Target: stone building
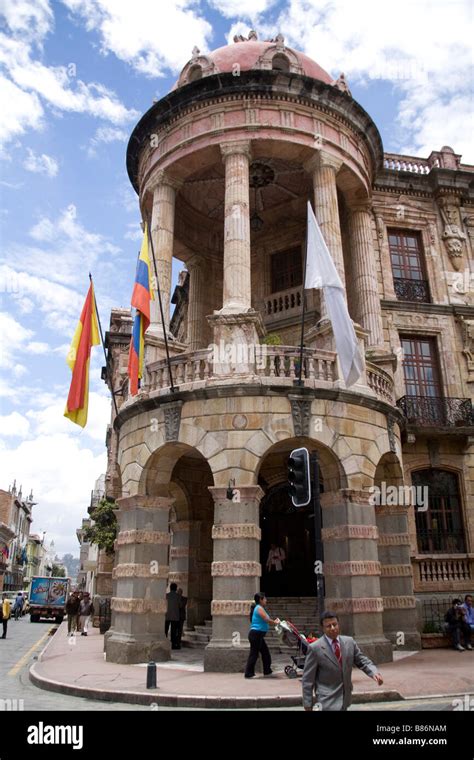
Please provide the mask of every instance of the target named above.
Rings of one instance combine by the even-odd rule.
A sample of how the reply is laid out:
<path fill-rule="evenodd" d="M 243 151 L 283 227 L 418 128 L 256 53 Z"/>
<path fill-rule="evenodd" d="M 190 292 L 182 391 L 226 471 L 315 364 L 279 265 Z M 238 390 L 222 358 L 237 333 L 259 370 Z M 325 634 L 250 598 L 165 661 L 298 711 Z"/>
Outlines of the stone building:
<path fill-rule="evenodd" d="M 313 597 L 313 527 L 309 509 L 291 511 L 287 488 L 287 457 L 299 445 L 319 453 L 326 607 L 339 613 L 344 632 L 355 635 L 365 651 L 380 662 L 390 660 L 401 631 L 406 648 L 420 647 L 416 597 L 474 591 L 474 436 L 472 412 L 474 369 L 473 247 L 474 243 L 474 171 L 448 146 L 423 158 L 385 153 L 376 124 L 352 97 L 343 73 L 336 81 L 309 57 L 286 46 L 282 35 L 264 42 L 253 33 L 205 56 L 196 47 L 172 91 L 150 108 L 133 131 L 127 151 L 127 169 L 154 243 L 171 358 L 172 379 L 167 367 L 158 302 L 152 302 L 152 321 L 146 337 L 146 374 L 138 396 L 128 395 L 126 367 L 132 321 L 129 310 L 113 309 L 107 341 L 109 365 L 119 410 L 108 429 L 107 495 L 118 498 L 120 530 L 116 544 L 112 623 L 105 645 L 107 660 L 125 662 L 167 659 L 171 655 L 163 631 L 167 584 L 176 580 L 188 597 L 188 625 L 212 619 L 212 637 L 204 652 L 206 670 L 240 670 L 247 655 L 248 614 L 253 594 L 268 584 L 265 563 L 271 542 L 286 548 L 286 598 Z M 364 371 L 355 386 L 345 387 L 323 298 L 318 290 L 302 292 L 307 200 L 313 204 L 317 220 L 346 290 L 348 307 L 364 357 Z M 186 266 L 189 282 L 183 278 L 170 330 L 171 269 L 173 255 Z M 297 384 L 303 295 L 306 299 L 302 385 Z M 407 486 L 416 486 L 423 499 L 415 506 L 407 497 Z"/>
<path fill-rule="evenodd" d="M 0 538 L 3 542 L 3 546 L 0 550 L 2 554 L 0 560 L 0 573 L 3 566 L 2 581 L 3 590 L 19 591 L 24 589 L 27 576 L 27 548 L 30 532 L 31 524 L 33 520 L 32 509 L 35 504 L 32 491 L 27 498 L 23 497 L 21 485 L 18 490 L 15 481 L 8 491 L 0 489 Z"/>

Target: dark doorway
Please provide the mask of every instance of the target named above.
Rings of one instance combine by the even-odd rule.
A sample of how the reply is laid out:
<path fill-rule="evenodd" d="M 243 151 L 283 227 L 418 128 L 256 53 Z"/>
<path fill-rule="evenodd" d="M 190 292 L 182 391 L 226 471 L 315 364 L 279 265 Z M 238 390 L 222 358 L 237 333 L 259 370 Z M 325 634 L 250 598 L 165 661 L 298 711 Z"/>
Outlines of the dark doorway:
<path fill-rule="evenodd" d="M 270 597 L 281 596 L 293 597 L 304 596 L 315 596 L 316 588 L 313 564 L 315 554 L 313 509 L 312 505 L 299 509 L 294 508 L 289 497 L 287 482 L 272 488 L 262 499 L 260 513 L 260 525 L 262 532 L 260 548 L 260 560 L 262 567 L 261 589 Z M 283 549 L 286 556 L 282 572 L 267 570 L 267 559 L 272 544 Z"/>

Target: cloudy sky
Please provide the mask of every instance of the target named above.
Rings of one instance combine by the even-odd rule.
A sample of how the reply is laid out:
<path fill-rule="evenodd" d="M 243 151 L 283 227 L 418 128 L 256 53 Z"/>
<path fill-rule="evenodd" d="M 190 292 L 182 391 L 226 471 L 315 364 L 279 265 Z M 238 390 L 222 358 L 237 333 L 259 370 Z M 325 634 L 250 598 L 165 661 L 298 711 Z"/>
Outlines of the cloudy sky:
<path fill-rule="evenodd" d="M 138 205 L 125 171 L 126 140 L 140 116 L 169 90 L 196 45 L 204 52 L 225 45 L 235 35 L 255 27 L 263 39 L 283 33 L 288 44 L 307 53 L 335 77 L 344 71 L 354 96 L 377 122 L 386 150 L 425 157 L 447 143 L 468 162 L 474 163 L 472 77 L 473 4 L 468 0 L 401 0 L 391 3 L 374 0 L 100 0 L 0 0 L 0 91 L 1 189 L 0 340 L 0 488 L 7 488 L 15 478 L 27 493 L 33 488 L 36 501 L 33 529 L 54 540 L 58 553 L 79 553 L 75 530 L 85 515 L 94 481 L 105 470 L 105 430 L 109 417 L 109 400 L 99 372 L 104 360 L 98 348 L 93 351 L 89 424 L 84 431 L 62 417 L 71 375 L 64 359 L 88 288 L 87 272 L 92 270 L 104 330 L 112 306 L 128 307 L 140 238 Z"/>

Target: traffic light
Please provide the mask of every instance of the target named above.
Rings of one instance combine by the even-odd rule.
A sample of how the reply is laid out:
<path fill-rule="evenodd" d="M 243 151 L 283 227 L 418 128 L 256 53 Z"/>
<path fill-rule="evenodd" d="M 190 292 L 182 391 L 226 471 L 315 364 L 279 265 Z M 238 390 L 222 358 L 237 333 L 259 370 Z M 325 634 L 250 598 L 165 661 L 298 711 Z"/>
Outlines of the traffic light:
<path fill-rule="evenodd" d="M 291 452 L 288 462 L 288 472 L 289 492 L 292 502 L 295 507 L 303 507 L 309 504 L 311 500 L 311 481 L 310 472 L 309 453 L 306 448 L 298 448 Z"/>

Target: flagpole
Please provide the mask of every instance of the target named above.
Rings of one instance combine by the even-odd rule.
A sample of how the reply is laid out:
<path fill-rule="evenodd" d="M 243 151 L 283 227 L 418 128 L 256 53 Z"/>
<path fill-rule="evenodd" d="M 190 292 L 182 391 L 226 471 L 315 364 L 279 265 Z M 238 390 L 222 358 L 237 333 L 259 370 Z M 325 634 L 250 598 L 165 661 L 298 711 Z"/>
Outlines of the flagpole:
<path fill-rule="evenodd" d="M 103 334 L 95 293 L 95 288 L 94 290 L 94 305 L 98 322 L 99 330 L 103 349 L 105 358 L 105 371 L 110 383 L 110 388 L 114 405 L 116 415 L 118 415 L 118 409 L 116 400 L 111 376 L 109 374 L 109 369 L 108 360 L 106 352 Z M 92 285 L 93 283 L 92 276 L 89 272 L 89 278 Z"/>
<path fill-rule="evenodd" d="M 296 384 L 301 387 L 305 384 L 302 380 L 303 359 L 304 343 L 304 327 L 306 308 L 305 283 L 306 279 L 307 255 L 307 230 L 306 232 L 304 246 L 304 260 L 303 283 L 303 302 L 302 319 L 301 330 L 300 353 L 300 363 L 298 375 L 298 379 Z"/>
<path fill-rule="evenodd" d="M 164 337 L 166 355 L 170 380 L 171 392 L 175 393 L 175 388 L 173 384 L 172 370 L 170 360 L 167 336 L 167 332 L 165 324 L 160 288 L 153 241 L 148 216 L 146 222 L 151 249 L 154 267 L 157 291 Z"/>

